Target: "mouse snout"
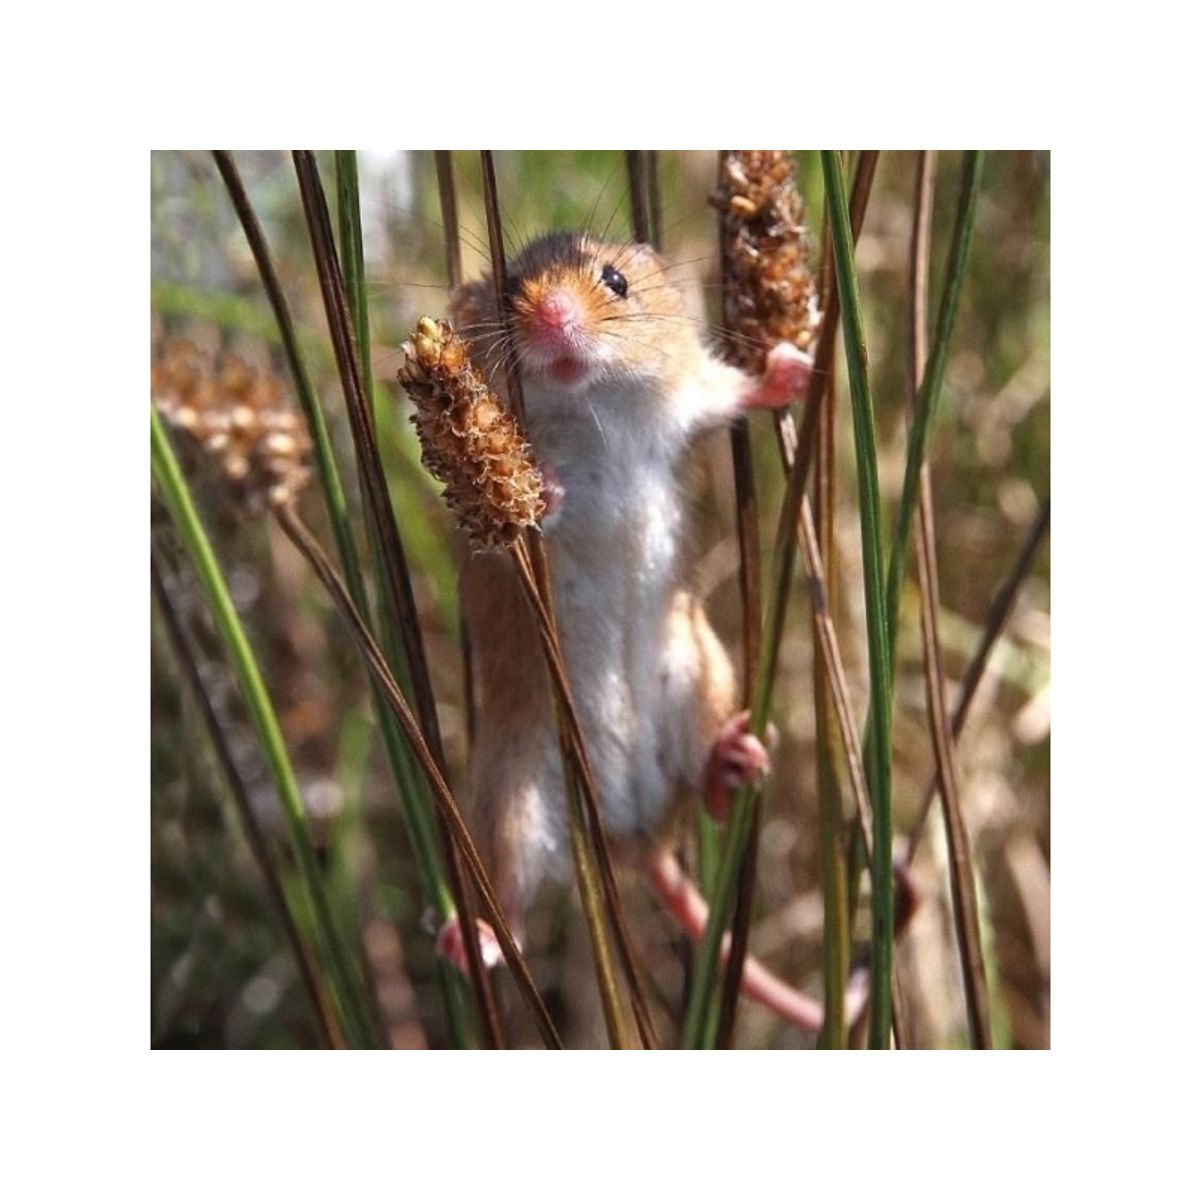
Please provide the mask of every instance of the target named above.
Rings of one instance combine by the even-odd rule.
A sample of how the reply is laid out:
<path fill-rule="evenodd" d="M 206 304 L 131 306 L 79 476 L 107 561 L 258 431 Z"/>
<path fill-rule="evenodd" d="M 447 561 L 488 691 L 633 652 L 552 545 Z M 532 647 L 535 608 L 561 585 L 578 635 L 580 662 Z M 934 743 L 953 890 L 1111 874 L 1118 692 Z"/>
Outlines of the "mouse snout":
<path fill-rule="evenodd" d="M 538 340 L 550 345 L 558 345 L 570 340 L 579 325 L 581 315 L 578 303 L 565 289 L 553 288 L 546 291 L 532 307 L 534 332 Z"/>

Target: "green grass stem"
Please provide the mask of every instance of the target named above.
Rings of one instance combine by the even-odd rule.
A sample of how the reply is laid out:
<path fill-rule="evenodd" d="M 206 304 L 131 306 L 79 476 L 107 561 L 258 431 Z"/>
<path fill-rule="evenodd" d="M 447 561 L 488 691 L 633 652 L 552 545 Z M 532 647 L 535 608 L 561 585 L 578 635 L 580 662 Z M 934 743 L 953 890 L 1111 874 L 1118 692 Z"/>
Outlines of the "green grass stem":
<path fill-rule="evenodd" d="M 255 657 L 169 441 L 156 411 L 151 407 L 152 472 L 154 481 L 199 577 L 215 623 L 232 663 L 282 805 L 296 861 L 303 907 L 302 922 L 315 930 L 320 957 L 327 967 L 331 987 L 349 1042 L 359 1048 L 375 1047 L 377 1039 L 359 971 L 336 924 L 311 837 L 306 814 L 278 721 Z"/>
<path fill-rule="evenodd" d="M 890 1045 L 892 998 L 893 919 L 891 756 L 891 664 L 883 567 L 882 520 L 874 424 L 866 346 L 854 263 L 853 240 L 842 168 L 836 151 L 820 152 L 825 180 L 833 251 L 843 317 L 844 341 L 853 423 L 858 482 L 871 701 L 875 732 L 869 752 L 873 823 L 871 1000 L 868 1043 L 875 1049 Z"/>

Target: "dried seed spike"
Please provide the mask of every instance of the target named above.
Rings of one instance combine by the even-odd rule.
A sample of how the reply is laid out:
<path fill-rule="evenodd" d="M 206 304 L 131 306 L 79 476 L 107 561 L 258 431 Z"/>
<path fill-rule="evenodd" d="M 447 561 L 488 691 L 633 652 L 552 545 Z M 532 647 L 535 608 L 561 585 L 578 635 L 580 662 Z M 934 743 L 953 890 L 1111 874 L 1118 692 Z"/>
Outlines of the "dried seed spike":
<path fill-rule="evenodd" d="M 721 181 L 709 201 L 722 212 L 728 274 L 724 318 L 730 332 L 725 351 L 740 366 L 758 375 L 764 371 L 767 351 L 780 342 L 788 342 L 811 353 L 819 320 L 816 285 L 808 265 L 810 251 L 802 201 L 796 185 L 789 151 L 732 151 L 722 160 Z"/>
<path fill-rule="evenodd" d="M 536 525 L 545 512 L 542 476 L 515 421 L 502 406 L 471 362 L 466 347 L 447 322 L 421 317 L 411 338 L 401 346 L 406 360 L 397 375 L 417 408 L 412 418 L 422 445 L 422 460 L 433 475 L 446 484 L 444 498 L 471 542 L 478 547 L 510 544 L 524 528 Z"/>
<path fill-rule="evenodd" d="M 236 355 L 217 356 L 184 339 L 171 339 L 154 348 L 151 375 L 152 400 L 166 421 L 187 437 L 185 443 L 194 446 L 192 461 L 199 466 L 214 464 L 213 476 L 227 492 L 232 488 L 237 498 L 253 506 L 264 501 L 274 504 L 294 501 L 308 479 L 307 458 L 310 446 L 302 424 L 287 403 L 287 388 L 277 376 L 261 374 Z"/>

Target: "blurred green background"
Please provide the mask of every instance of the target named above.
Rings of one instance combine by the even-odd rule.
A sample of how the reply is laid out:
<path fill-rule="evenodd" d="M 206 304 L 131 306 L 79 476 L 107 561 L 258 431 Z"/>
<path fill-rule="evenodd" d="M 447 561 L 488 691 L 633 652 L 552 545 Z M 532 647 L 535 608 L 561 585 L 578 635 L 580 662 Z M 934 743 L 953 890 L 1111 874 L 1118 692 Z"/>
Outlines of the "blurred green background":
<path fill-rule="evenodd" d="M 200 490 L 201 512 L 258 652 L 301 782 L 342 920 L 360 936 L 379 1020 L 394 1047 L 441 1044 L 429 929 L 357 658 L 304 563 L 266 520 L 238 516 L 219 493 Z M 931 451 L 941 586 L 940 624 L 952 691 L 978 639 L 986 611 L 1050 485 L 1050 156 L 1039 152 L 993 152 L 987 156 L 970 267 Z M 162 1047 L 301 1047 L 316 1044 L 302 989 L 156 612 L 152 638 L 151 886 L 152 1044 Z M 976 853 L 997 1044 L 1035 1048 L 1049 1044 L 1049 927 L 1050 601 L 1048 540 L 1023 590 L 960 743 L 963 799 Z M 447 515 L 423 467 L 397 385 L 398 347 L 419 315 L 446 313 L 445 253 L 431 152 L 367 152 L 359 155 L 379 427 L 394 505 L 410 557 L 454 784 L 462 786 L 466 752 L 456 594 Z M 165 152 L 151 156 L 153 337 L 186 336 L 286 375 L 254 262 L 209 155 Z M 821 960 L 809 620 L 803 584 L 797 587 L 783 651 L 775 718 L 783 734 L 767 796 L 751 949 L 788 978 L 819 995 Z M 866 311 L 885 507 L 893 506 L 902 480 L 905 444 L 906 293 L 915 154 L 883 153 L 856 258 Z M 590 226 L 622 239 L 630 235 L 629 196 L 622 152 L 501 152 L 498 181 L 509 247 L 550 228 Z M 278 151 L 235 156 L 272 249 L 351 487 L 353 456 L 290 157 Z M 962 989 L 953 947 L 940 820 L 916 860 L 922 904 L 899 953 L 915 1043 L 934 1047 L 966 1044 Z M 276 799 L 190 571 L 163 516 L 152 508 L 154 536 L 174 601 L 199 646 L 203 671 L 257 813 L 274 837 L 284 836 Z M 715 177 L 715 151 L 659 153 L 665 252 L 699 313 L 713 314 L 717 284 L 716 215 L 705 203 Z M 570 1046 L 605 1042 L 583 928 L 570 896 L 547 897 L 531 921 L 529 959 Z M 694 487 L 698 576 L 715 626 L 732 648 L 738 646 L 739 612 L 728 439 L 714 434 L 697 454 Z M 910 827 L 932 769 L 914 583 L 902 605 L 896 694 L 895 793 L 897 838 Z M 858 714 L 865 712 L 866 670 L 851 429 L 844 401 L 839 411 L 839 630 Z M 630 919 L 666 1009 L 678 1004 L 687 955 L 643 885 L 625 880 Z M 454 153 L 466 276 L 480 275 L 487 253 L 477 154 Z M 960 155 L 939 155 L 931 294 L 936 300 L 956 198 Z M 771 547 L 782 484 L 769 426 L 754 429 L 765 548 Z M 739 1045 L 804 1046 L 810 1041 L 743 1004 Z M 816 153 L 797 157 L 815 243 L 824 202 Z M 506 1009 L 518 1041 L 537 1042 L 506 989 Z M 308 496 L 305 515 L 325 535 L 319 497 Z M 332 167 L 319 157 L 332 196 Z"/>

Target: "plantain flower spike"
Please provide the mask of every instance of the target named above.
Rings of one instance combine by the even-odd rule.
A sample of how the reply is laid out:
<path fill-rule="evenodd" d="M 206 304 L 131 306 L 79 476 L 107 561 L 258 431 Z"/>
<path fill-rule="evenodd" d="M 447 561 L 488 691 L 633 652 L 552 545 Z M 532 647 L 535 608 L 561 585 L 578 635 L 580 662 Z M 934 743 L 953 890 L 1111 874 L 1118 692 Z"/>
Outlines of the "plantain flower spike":
<path fill-rule="evenodd" d="M 773 150 L 739 150 L 722 156 L 720 182 L 709 202 L 721 212 L 726 279 L 724 320 L 729 332 L 726 343 L 730 358 L 749 372 L 762 374 L 769 348 L 784 340 L 811 354 L 820 318 L 816 286 L 809 266 L 810 244 L 804 221 L 804 204 L 796 185 L 791 153 Z"/>
<path fill-rule="evenodd" d="M 289 404 L 287 388 L 277 375 L 259 371 L 235 354 L 214 355 L 185 338 L 170 338 L 154 348 L 151 365 L 151 398 L 163 419 L 184 435 L 190 447 L 185 456 L 200 467 L 215 467 L 224 487 L 232 489 L 239 502 L 252 506 L 292 504 L 308 481 L 309 440 L 299 413 Z"/>
<path fill-rule="evenodd" d="M 545 513 L 542 477 L 516 422 L 471 363 L 466 346 L 446 321 L 423 316 L 403 348 L 405 363 L 397 376 L 417 408 L 413 418 L 422 447 L 422 460 L 433 475 L 447 486 L 443 497 L 470 541 L 477 549 L 512 544 L 523 528 L 536 525 Z"/>

